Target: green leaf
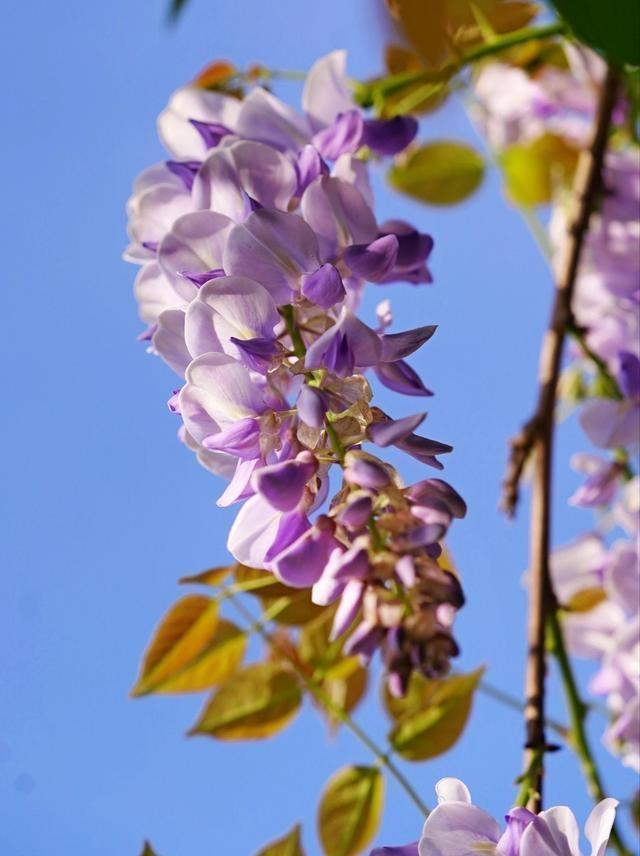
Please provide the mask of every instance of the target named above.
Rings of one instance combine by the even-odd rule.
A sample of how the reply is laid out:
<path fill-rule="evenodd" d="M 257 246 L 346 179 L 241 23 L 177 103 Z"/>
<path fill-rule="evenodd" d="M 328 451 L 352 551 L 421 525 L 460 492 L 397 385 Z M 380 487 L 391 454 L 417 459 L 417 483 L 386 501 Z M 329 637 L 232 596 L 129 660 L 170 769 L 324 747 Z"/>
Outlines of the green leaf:
<path fill-rule="evenodd" d="M 322 796 L 318 812 L 318 832 L 325 856 L 354 856 L 364 850 L 373 838 L 379 825 L 384 795 L 384 779 L 379 769 L 375 767 L 357 766 L 348 766 L 339 771 L 328 783 Z"/>
<path fill-rule="evenodd" d="M 387 692 L 385 700 L 387 710 L 396 722 L 389 735 L 389 741 L 396 751 L 404 758 L 411 761 L 419 761 L 438 756 L 453 747 L 462 733 L 470 714 L 474 692 L 484 671 L 482 667 L 469 674 L 457 675 L 445 679 L 427 680 L 414 673 L 406 696 L 399 699 L 392 698 Z"/>
<path fill-rule="evenodd" d="M 558 188 L 567 184 L 574 173 L 578 152 L 557 135 L 545 134 L 531 142 L 512 145 L 505 149 L 500 158 L 508 194 L 516 204 L 528 207 L 549 204 Z"/>
<path fill-rule="evenodd" d="M 302 698 L 300 688 L 294 676 L 275 663 L 257 663 L 249 666 L 237 672 L 215 692 L 207 704 L 198 721 L 188 734 L 204 734 L 225 740 L 259 739 L 268 737 L 283 729 L 299 710 Z"/>
<path fill-rule="evenodd" d="M 614 64 L 623 64 L 640 65 L 640 3 L 636 0 L 618 0 L 613 4 L 597 0 L 551 0 L 558 12 L 571 27 L 576 36 L 587 45 L 602 53 Z"/>
<path fill-rule="evenodd" d="M 283 837 L 269 844 L 258 852 L 255 856 L 304 856 L 301 840 L 301 829 L 300 825 L 296 825 Z"/>
<path fill-rule="evenodd" d="M 485 170 L 484 162 L 480 154 L 469 145 L 453 141 L 437 141 L 428 143 L 412 151 L 405 160 L 397 163 L 390 170 L 388 176 L 390 184 L 396 189 L 426 203 L 437 205 L 448 205 L 457 203 L 469 197 L 481 184 Z"/>

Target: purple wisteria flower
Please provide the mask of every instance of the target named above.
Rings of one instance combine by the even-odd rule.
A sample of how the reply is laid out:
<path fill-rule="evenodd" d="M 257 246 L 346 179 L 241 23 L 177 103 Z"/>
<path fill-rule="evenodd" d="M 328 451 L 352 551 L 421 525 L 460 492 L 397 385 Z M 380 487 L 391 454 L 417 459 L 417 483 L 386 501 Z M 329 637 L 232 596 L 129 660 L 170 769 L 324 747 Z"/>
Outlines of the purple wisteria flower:
<path fill-rule="evenodd" d="M 374 849 L 369 856 L 474 856 L 481 853 L 497 856 L 582 856 L 578 826 L 575 817 L 567 806 L 555 806 L 536 815 L 522 807 L 514 807 L 505 815 L 506 827 L 504 831 L 496 820 L 472 803 L 468 787 L 458 779 L 446 778 L 435 784 L 438 804 L 426 819 L 419 842 L 399 847 L 383 847 Z M 585 824 L 585 834 L 590 846 L 590 856 L 605 856 L 616 813 L 617 800 L 608 798 L 601 801 L 592 811 Z"/>
<path fill-rule="evenodd" d="M 409 488 L 376 452 L 393 445 L 435 470 L 452 447 L 416 432 L 426 416 L 424 412 L 395 419 L 372 406 L 368 370 L 389 388 L 413 396 L 431 395 L 408 359 L 435 334 L 435 324 L 392 333 L 390 304 L 383 300 L 375 329 L 359 318 L 356 311 L 364 284 L 428 283 L 433 239 L 402 220 L 376 221 L 366 161 L 395 154 L 411 143 L 418 129 L 414 118 L 400 116 L 388 121 L 365 115 L 353 102 L 346 72 L 346 53 L 338 50 L 315 63 L 304 85 L 301 114 L 258 86 L 242 100 L 189 86 L 175 93 L 158 120 L 159 134 L 171 157 L 140 175 L 128 205 L 130 244 L 124 256 L 141 266 L 134 288 L 150 346 L 183 380 L 170 396 L 168 408 L 182 419 L 181 438 L 205 467 L 229 480 L 217 504 L 240 506 L 226 544 L 235 559 L 249 567 L 267 569 L 291 588 L 311 588 L 316 604 L 337 604 L 332 635 L 350 634 L 345 647 L 365 660 L 380 648 L 393 693 L 403 691 L 414 668 L 428 676 L 443 675 L 458 650 L 452 632 L 453 620 L 464 599 L 458 579 L 438 565 L 441 543 L 452 521 L 467 511 L 460 496 L 443 480 L 427 478 Z M 330 471 L 340 469 L 343 480 L 332 497 Z"/>

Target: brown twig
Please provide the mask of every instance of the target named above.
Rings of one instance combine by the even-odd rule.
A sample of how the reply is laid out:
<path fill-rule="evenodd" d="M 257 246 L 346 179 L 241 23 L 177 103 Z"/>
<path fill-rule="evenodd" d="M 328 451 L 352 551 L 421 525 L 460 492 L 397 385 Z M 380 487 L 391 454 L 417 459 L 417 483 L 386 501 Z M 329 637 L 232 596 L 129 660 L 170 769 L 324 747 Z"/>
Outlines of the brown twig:
<path fill-rule="evenodd" d="M 558 262 L 554 305 L 541 352 L 539 390 L 537 403 L 533 415 L 510 442 L 511 449 L 504 482 L 501 506 L 508 516 L 513 516 L 518 502 L 520 484 L 524 468 L 538 440 L 553 424 L 554 410 L 563 346 L 567 332 L 576 329 L 572 311 L 572 298 L 582 250 L 595 200 L 600 189 L 602 168 L 611 116 L 618 86 L 618 79 L 615 71 L 609 70 L 602 86 L 599 105 L 590 146 L 581 153 L 576 170 L 571 197 L 571 206 L 567 218 L 567 237 Z"/>
<path fill-rule="evenodd" d="M 534 455 L 531 510 L 529 607 L 528 622 L 528 651 L 525 682 L 525 714 L 526 736 L 525 770 L 532 770 L 528 803 L 529 809 L 538 812 L 542 804 L 542 785 L 544 770 L 544 753 L 547 749 L 545 729 L 545 683 L 546 671 L 545 640 L 548 610 L 555 608 L 549 570 L 551 506 L 551 486 L 555 407 L 563 348 L 568 328 L 572 322 L 571 304 L 583 246 L 600 183 L 612 112 L 617 92 L 617 75 L 609 69 L 603 82 L 590 146 L 580 155 L 573 184 L 571 207 L 567 219 L 567 237 L 558 263 L 554 303 L 541 351 L 538 402 L 533 416 L 512 443 L 512 457 L 509 468 L 510 479 L 505 483 L 505 501 L 513 503 L 506 508 L 513 512 L 522 470 L 530 452 Z"/>

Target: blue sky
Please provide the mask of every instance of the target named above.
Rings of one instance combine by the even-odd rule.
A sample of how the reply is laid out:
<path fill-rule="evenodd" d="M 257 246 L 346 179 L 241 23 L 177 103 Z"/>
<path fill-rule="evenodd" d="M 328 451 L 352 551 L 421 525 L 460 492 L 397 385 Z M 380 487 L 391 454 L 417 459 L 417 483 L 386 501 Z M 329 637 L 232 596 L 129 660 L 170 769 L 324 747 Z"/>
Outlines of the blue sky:
<path fill-rule="evenodd" d="M 176 578 L 225 561 L 225 534 L 232 515 L 214 506 L 221 486 L 175 441 L 176 422 L 164 405 L 175 379 L 135 339 L 141 327 L 131 294 L 134 270 L 119 259 L 126 240 L 124 206 L 135 173 L 162 157 L 153 122 L 171 91 L 216 57 L 286 68 L 305 68 L 318 56 L 337 47 L 348 47 L 354 77 L 379 71 L 380 41 L 365 0 L 302 4 L 293 0 L 194 0 L 177 29 L 166 27 L 163 2 L 66 2 L 19 3 L 5 10 L 0 59 L 4 93 L 2 230 L 5 252 L 2 372 L 7 412 L 4 418 L 2 579 L 0 583 L 0 677 L 4 695 L 0 717 L 0 852 L 5 856 L 134 856 L 147 836 L 162 856 L 245 856 L 301 819 L 309 854 L 317 854 L 313 812 L 325 780 L 346 762 L 368 763 L 367 752 L 345 733 L 330 740 L 320 719 L 308 706 L 292 727 L 272 742 L 232 744 L 183 737 L 203 702 L 195 696 L 128 701 L 141 652 L 157 619 L 177 596 Z M 503 203 L 498 178 L 490 175 L 481 191 L 466 205 L 446 210 L 426 209 L 391 194 L 379 180 L 378 215 L 410 218 L 435 236 L 434 286 L 417 291 L 403 285 L 391 291 L 398 327 L 437 322 L 441 328 L 414 363 L 437 395 L 429 404 L 429 435 L 455 445 L 445 475 L 469 501 L 469 517 L 452 528 L 451 545 L 469 597 L 458 623 L 463 669 L 487 663 L 491 682 L 519 692 L 522 681 L 524 596 L 519 579 L 526 564 L 526 510 L 510 525 L 496 511 L 507 438 L 527 415 L 533 400 L 539 342 L 551 293 L 548 271 L 518 215 Z M 519 715 L 479 696 L 469 730 L 453 752 L 428 764 L 406 766 L 407 773 L 428 802 L 438 777 L 455 774 L 467 780 L 477 802 L 498 816 L 509 808 L 520 763 L 522 731 Z M 566 460 L 581 438 L 571 420 L 560 430 L 554 539 L 559 544 L 589 525 L 589 515 L 564 506 L 575 481 Z M 549 801 L 571 803 L 582 820 L 589 806 L 575 761 L 566 750 L 549 759 Z M 397 843 L 416 838 L 422 820 L 392 783 L 379 842 Z M 423 138 L 474 138 L 462 108 L 457 102 L 422 123 Z M 625 798 L 635 779 L 600 751 L 612 794 Z M 380 738 L 387 728 L 374 696 L 358 716 Z M 379 401 L 400 415 L 412 406 L 387 393 Z M 420 476 L 419 466 L 402 463 L 408 480 Z M 381 289 L 364 306 L 371 317 Z"/>

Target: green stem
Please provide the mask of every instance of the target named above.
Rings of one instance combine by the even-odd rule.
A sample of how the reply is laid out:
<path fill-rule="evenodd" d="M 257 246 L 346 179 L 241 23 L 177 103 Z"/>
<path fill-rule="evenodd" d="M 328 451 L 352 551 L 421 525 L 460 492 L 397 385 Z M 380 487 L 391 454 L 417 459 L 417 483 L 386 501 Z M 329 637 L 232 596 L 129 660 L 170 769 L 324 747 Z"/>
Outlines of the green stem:
<path fill-rule="evenodd" d="M 550 24 L 533 27 L 526 27 L 498 37 L 481 45 L 465 54 L 461 61 L 463 66 L 530 41 L 539 40 L 561 35 L 566 35 L 568 31 L 567 25 L 559 21 Z"/>
<path fill-rule="evenodd" d="M 344 724 L 372 753 L 378 763 L 384 767 L 395 779 L 419 810 L 423 818 L 428 815 L 429 809 L 412 786 L 389 756 L 389 752 L 385 752 L 353 719 L 346 711 L 331 698 L 317 681 L 307 675 L 300 669 L 299 665 L 286 649 L 274 638 L 264 626 L 263 621 L 256 621 L 243 603 L 230 592 L 229 597 L 237 610 L 250 624 L 252 628 L 261 635 L 265 642 L 278 651 L 293 667 L 305 686 L 316 698 L 333 716 Z"/>
<path fill-rule="evenodd" d="M 503 705 L 521 713 L 524 709 L 524 702 L 520 699 L 489 683 L 483 680 L 479 683 L 478 688 L 483 694 L 497 701 Z M 554 732 L 561 738 L 565 740 L 569 737 L 569 729 L 561 723 L 553 719 L 546 718 L 545 722 L 547 727 Z"/>
<path fill-rule="evenodd" d="M 588 344 L 585 331 L 576 325 L 572 320 L 567 325 L 567 331 L 579 346 L 583 353 L 594 365 L 598 375 L 604 384 L 607 395 L 617 400 L 622 400 L 624 397 L 620 389 L 618 382 L 610 372 L 606 363 Z"/>
<path fill-rule="evenodd" d="M 331 445 L 332 449 L 341 465 L 344 462 L 345 450 L 338 434 L 327 417 L 325 420 L 325 426 Z"/>
<path fill-rule="evenodd" d="M 274 579 L 270 576 L 266 576 L 258 579 L 248 580 L 242 582 L 236 582 L 229 586 L 223 586 L 220 590 L 220 598 L 223 599 L 231 597 L 235 594 L 243 592 L 250 592 L 274 586 Z"/>
<path fill-rule="evenodd" d="M 473 49 L 455 61 L 449 63 L 437 70 L 421 70 L 390 75 L 370 83 L 356 84 L 354 93 L 356 101 L 363 106 L 369 106 L 374 103 L 375 97 L 387 97 L 401 92 L 405 89 L 419 83 L 444 83 L 466 66 L 481 59 L 498 54 L 512 47 L 531 41 L 566 34 L 568 29 L 564 23 L 556 22 L 543 26 L 523 28 L 495 38 Z"/>
<path fill-rule="evenodd" d="M 522 784 L 516 798 L 516 805 L 520 807 L 526 807 L 536 792 L 536 788 L 535 783 L 539 776 L 543 765 L 544 749 L 539 747 L 532 755 L 529 765 L 518 780 Z"/>
<path fill-rule="evenodd" d="M 296 326 L 293 307 L 291 304 L 279 307 L 279 312 L 283 319 L 288 333 L 291 339 L 294 352 L 298 357 L 303 358 L 306 353 L 306 347 L 299 330 Z"/>
<path fill-rule="evenodd" d="M 564 636 L 557 609 L 550 609 L 548 616 L 548 625 L 552 651 L 558 665 L 567 705 L 571 726 L 571 744 L 579 760 L 589 793 L 595 802 L 603 800 L 606 795 L 589 742 L 585 726 L 588 707 L 582 700 L 565 644 Z M 614 825 L 610 837 L 611 844 L 620 856 L 632 856 L 631 852 L 623 842 L 618 831 Z"/>

